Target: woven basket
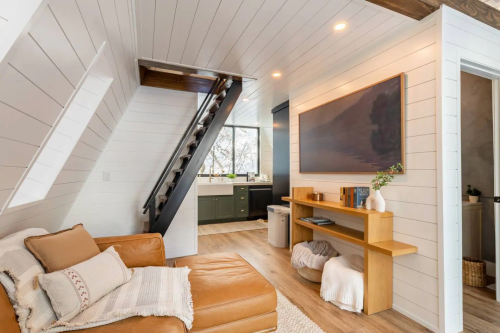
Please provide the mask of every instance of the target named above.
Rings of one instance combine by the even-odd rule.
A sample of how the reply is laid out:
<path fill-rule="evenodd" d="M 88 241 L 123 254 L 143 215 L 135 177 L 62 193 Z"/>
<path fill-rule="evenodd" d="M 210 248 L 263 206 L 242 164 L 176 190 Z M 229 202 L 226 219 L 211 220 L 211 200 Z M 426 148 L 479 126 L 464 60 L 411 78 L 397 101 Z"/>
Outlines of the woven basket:
<path fill-rule="evenodd" d="M 313 269 L 307 267 L 303 267 L 303 268 L 296 269 L 300 276 L 301 276 L 307 280 L 308 280 L 312 282 L 320 283 L 322 279 L 322 274 L 323 272 L 319 270 Z"/>
<path fill-rule="evenodd" d="M 486 262 L 482 260 L 469 257 L 463 257 L 463 283 L 470 286 L 477 287 L 486 287 Z"/>

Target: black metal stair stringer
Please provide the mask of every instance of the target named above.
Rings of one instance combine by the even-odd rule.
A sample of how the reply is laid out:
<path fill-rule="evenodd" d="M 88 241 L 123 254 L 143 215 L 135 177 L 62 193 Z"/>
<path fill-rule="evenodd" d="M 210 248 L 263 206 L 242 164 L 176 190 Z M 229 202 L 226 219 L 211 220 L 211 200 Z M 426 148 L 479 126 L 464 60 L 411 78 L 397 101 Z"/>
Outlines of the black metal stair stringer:
<path fill-rule="evenodd" d="M 204 135 L 195 152 L 193 153 L 189 162 L 179 179 L 176 185 L 162 209 L 154 224 L 151 228 L 150 232 L 157 232 L 164 235 L 168 229 L 185 197 L 197 175 L 208 154 L 232 110 L 238 98 L 242 91 L 242 82 L 239 80 L 233 80 L 231 86 L 228 90 L 226 95 L 212 121 L 208 127 Z"/>

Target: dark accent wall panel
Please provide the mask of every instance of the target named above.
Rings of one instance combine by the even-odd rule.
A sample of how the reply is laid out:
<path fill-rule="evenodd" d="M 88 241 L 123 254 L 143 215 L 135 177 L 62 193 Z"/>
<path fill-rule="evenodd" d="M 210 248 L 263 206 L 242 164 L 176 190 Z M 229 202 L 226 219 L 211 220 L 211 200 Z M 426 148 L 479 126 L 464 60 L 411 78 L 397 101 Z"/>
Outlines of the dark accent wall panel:
<path fill-rule="evenodd" d="M 289 196 L 290 192 L 290 131 L 289 108 L 289 102 L 287 101 L 272 109 L 273 117 L 273 205 L 288 204 L 280 199 L 284 196 Z"/>

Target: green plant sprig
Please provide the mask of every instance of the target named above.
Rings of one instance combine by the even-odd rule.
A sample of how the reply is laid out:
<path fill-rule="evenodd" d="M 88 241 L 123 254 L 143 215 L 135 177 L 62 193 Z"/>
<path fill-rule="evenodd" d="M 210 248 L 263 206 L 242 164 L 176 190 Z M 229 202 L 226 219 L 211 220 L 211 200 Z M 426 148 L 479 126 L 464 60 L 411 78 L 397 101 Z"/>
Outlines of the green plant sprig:
<path fill-rule="evenodd" d="M 235 179 L 236 178 L 236 174 L 227 174 L 226 177 L 230 179 Z"/>
<path fill-rule="evenodd" d="M 391 183 L 394 178 L 395 174 L 402 171 L 404 167 L 401 163 L 397 163 L 397 164 L 392 166 L 388 169 L 384 171 L 378 171 L 376 176 L 372 181 L 372 188 L 375 190 L 379 190 L 383 187 L 386 186 Z"/>
<path fill-rule="evenodd" d="M 467 184 L 467 189 L 466 193 L 471 196 L 479 196 L 483 193 L 481 191 L 476 188 L 472 188 L 470 184 L 468 186 Z"/>

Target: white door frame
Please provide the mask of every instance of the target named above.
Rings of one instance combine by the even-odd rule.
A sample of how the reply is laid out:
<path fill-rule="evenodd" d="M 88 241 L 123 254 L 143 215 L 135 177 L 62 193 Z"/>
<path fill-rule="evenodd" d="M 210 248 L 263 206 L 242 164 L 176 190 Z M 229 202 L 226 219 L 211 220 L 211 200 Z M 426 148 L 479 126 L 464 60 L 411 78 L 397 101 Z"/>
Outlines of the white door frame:
<path fill-rule="evenodd" d="M 473 61 L 467 59 L 458 54 L 458 58 L 460 66 L 457 78 L 458 91 L 461 92 L 461 71 L 487 78 L 492 80 L 493 110 L 493 138 L 494 160 L 494 196 L 500 196 L 500 71 L 494 69 L 483 65 L 478 64 Z M 500 303 L 500 205 L 494 205 L 495 223 L 495 259 L 496 279 L 496 300 Z M 458 162 L 458 187 L 459 203 L 462 203 L 462 195 L 461 191 L 462 187 L 461 144 L 461 95 L 459 92 L 457 103 L 457 112 L 459 140 L 458 153 L 459 153 Z M 459 208 L 459 256 L 461 256 L 462 250 L 462 210 Z M 460 282 L 459 286 L 461 298 L 463 294 L 462 279 L 462 275 L 460 273 Z M 462 313 L 463 311 L 463 298 L 462 300 Z"/>

